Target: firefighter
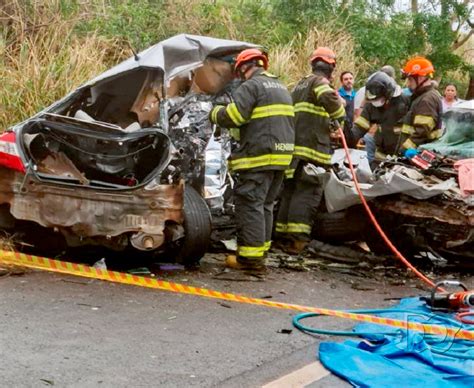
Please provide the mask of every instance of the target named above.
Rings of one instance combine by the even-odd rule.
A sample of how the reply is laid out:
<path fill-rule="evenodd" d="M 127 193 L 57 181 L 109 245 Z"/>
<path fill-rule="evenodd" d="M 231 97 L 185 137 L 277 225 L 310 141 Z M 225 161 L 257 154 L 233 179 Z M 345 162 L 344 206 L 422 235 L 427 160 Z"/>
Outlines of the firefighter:
<path fill-rule="evenodd" d="M 326 173 L 331 164 L 331 158 L 333 151 L 331 145 L 331 134 L 342 125 L 346 113 L 338 94 L 330 85 L 336 64 L 336 57 L 334 52 L 326 47 L 318 47 L 313 53 L 310 59 L 312 73 L 299 81 L 292 93 L 295 110 L 295 143 L 294 160 L 291 168 L 286 174 L 288 179 L 285 183 L 275 228 L 275 233 L 284 249 L 291 253 L 298 253 L 305 248 L 310 239 L 314 218 L 321 201 Z"/>
<path fill-rule="evenodd" d="M 361 114 L 355 121 L 348 138 L 348 142 L 351 147 L 355 147 L 357 141 L 366 134 L 374 124 L 378 125 L 375 134 L 375 142 L 376 146 L 375 157 L 375 163 L 382 161 L 389 155 L 397 154 L 401 144 L 400 140 L 402 127 L 404 118 L 409 108 L 410 98 L 402 94 L 402 90 L 395 80 L 384 72 L 378 71 L 369 78 L 365 87 L 365 97 L 366 103 Z"/>
<path fill-rule="evenodd" d="M 236 177 L 236 183 L 234 189 L 235 213 L 237 228 L 237 255 L 227 256 L 226 265 L 231 268 L 246 270 L 265 270 L 264 259 L 270 247 L 273 222 L 273 206 L 283 180 L 284 171 L 289 167 L 294 149 L 294 111 L 291 96 L 285 85 L 279 81 L 277 77 L 267 72 L 268 58 L 260 49 L 246 49 L 237 56 L 235 66 L 236 75 L 244 81 L 233 94 L 233 102 L 225 107 L 216 105 L 210 113 L 210 121 L 224 128 L 240 128 L 239 145 L 232 153 L 229 162 L 229 167 Z"/>
<path fill-rule="evenodd" d="M 432 63 L 427 59 L 423 57 L 414 57 L 407 62 L 402 71 L 402 75 L 406 80 L 408 88 L 412 91 L 410 108 L 404 120 L 402 131 L 402 151 L 406 151 L 412 149 L 416 149 L 419 145 L 433 141 L 437 139 L 442 135 L 441 122 L 442 105 L 440 93 L 436 90 L 434 81 L 432 81 L 434 70 Z"/>

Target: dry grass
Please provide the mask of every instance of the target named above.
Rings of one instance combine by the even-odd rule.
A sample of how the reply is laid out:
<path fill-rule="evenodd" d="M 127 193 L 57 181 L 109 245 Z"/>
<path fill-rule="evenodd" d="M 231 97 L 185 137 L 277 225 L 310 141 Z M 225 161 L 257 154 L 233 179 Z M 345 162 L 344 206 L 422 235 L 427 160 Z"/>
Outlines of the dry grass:
<path fill-rule="evenodd" d="M 15 245 L 15 236 L 13 236 L 2 231 L 0 234 L 0 250 L 10 251 L 14 251 Z"/>
<path fill-rule="evenodd" d="M 111 64 L 128 55 L 129 48 L 124 42 L 120 45 L 118 40 L 108 39 L 93 33 L 83 36 L 76 34 L 74 28 L 81 19 L 89 15 L 80 9 L 66 19 L 62 18 L 60 10 L 60 0 L 32 1 L 29 9 L 22 0 L 13 0 L 0 10 L 0 21 L 3 26 L 3 35 L 0 35 L 0 78 L 3 82 L 0 92 L 0 131 L 15 123 L 27 118 L 59 99 L 78 86 L 104 70 Z M 275 47 L 270 50 L 271 71 L 278 75 L 291 87 L 300 78 L 309 72 L 308 58 L 316 46 L 325 45 L 333 48 L 338 54 L 338 71 L 349 69 L 356 74 L 365 72 L 366 64 L 358 62 L 354 52 L 354 43 L 350 35 L 344 30 L 337 30 L 333 27 L 327 26 L 310 30 L 306 36 L 297 36 L 288 44 Z M 197 12 L 202 2 L 198 0 L 176 0 L 167 12 L 164 23 L 172 28 L 179 28 L 188 33 L 206 34 L 206 30 L 213 30 L 214 14 L 199 18 Z M 233 20 L 229 11 L 223 8 L 220 12 L 222 34 L 231 39 L 243 39 L 242 32 Z M 94 13 L 101 9 L 97 4 Z"/>
<path fill-rule="evenodd" d="M 62 97 L 70 91 L 106 68 L 106 63 L 110 61 L 110 56 L 117 57 L 123 56 L 123 52 L 116 47 L 116 43 L 93 34 L 82 37 L 77 36 L 73 31 L 80 15 L 63 20 L 59 11 L 59 0 L 48 0 L 32 3 L 33 9 L 27 9 L 23 1 L 13 0 L 2 11 L 2 21 L 7 20 L 8 25 L 0 39 L 0 78 L 3 82 L 0 92 L 0 131 L 9 126 L 30 116 Z"/>
<path fill-rule="evenodd" d="M 9 251 L 14 251 L 15 246 L 14 239 L 12 236 L 8 235 L 5 233 L 0 233 L 0 250 Z M 0 277 L 8 275 L 16 268 L 14 265 L 8 263 L 4 263 L 0 261 Z"/>
<path fill-rule="evenodd" d="M 339 74 L 343 71 L 347 70 L 354 73 L 355 79 L 360 74 L 365 74 L 368 68 L 368 64 L 362 61 L 355 55 L 354 42 L 350 34 L 343 30 L 334 28 L 330 26 L 311 29 L 306 36 L 299 35 L 295 37 L 293 41 L 288 44 L 276 47 L 270 50 L 270 70 L 280 76 L 291 88 L 301 78 L 310 73 L 309 57 L 317 46 L 326 46 L 332 48 L 335 52 L 337 56 L 337 66 L 336 68 L 334 86 L 339 86 Z"/>

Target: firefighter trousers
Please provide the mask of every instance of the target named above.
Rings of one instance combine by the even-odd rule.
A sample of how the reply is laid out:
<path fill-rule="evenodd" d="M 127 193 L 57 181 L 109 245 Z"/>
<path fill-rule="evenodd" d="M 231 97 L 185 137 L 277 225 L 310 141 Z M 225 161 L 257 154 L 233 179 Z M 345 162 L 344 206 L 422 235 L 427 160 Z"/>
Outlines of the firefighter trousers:
<path fill-rule="evenodd" d="M 274 203 L 279 192 L 283 179 L 283 171 L 267 170 L 268 171 L 250 172 L 240 172 L 237 177 L 236 185 L 234 190 L 235 212 L 235 216 L 237 228 L 237 236 L 238 260 L 242 262 L 251 263 L 261 263 L 270 247 L 273 222 L 273 211 Z"/>
<path fill-rule="evenodd" d="M 314 220 L 316 215 L 322 198 L 325 179 L 325 170 L 304 161 L 299 161 L 296 167 L 293 178 L 285 180 L 276 220 L 275 235 L 279 239 L 287 239 L 299 241 L 310 241 Z"/>

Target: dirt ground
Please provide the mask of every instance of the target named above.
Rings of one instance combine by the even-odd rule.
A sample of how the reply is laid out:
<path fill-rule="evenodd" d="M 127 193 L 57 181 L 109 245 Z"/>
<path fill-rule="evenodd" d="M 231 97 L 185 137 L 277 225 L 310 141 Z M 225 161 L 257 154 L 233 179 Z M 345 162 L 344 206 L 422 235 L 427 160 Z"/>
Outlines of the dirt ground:
<path fill-rule="evenodd" d="M 24 273 L 10 273 L 0 277 L 0 380 L 4 387 L 36 387 L 47 386 L 70 387 L 143 387 L 147 386 L 252 387 L 261 386 L 317 360 L 320 341 L 342 341 L 336 337 L 305 335 L 292 327 L 291 318 L 294 312 L 177 294 L 77 277 L 28 270 Z M 208 254 L 198 270 L 190 271 L 174 266 L 155 271 L 156 277 L 181 283 L 278 301 L 328 308 L 373 308 L 393 305 L 401 297 L 423 295 L 428 293 L 419 282 L 397 269 L 354 271 L 339 267 L 300 271 L 272 266 L 266 280 L 250 279 L 239 281 L 230 273 L 223 272 L 223 254 Z M 349 329 L 355 322 L 330 318 L 323 318 L 311 323 L 324 328 Z M 310 385 L 314 387 L 349 386 L 332 374 Z M 470 287 L 474 287 L 474 276 L 466 275 L 463 280 Z M 454 277 L 445 273 L 442 277 Z"/>

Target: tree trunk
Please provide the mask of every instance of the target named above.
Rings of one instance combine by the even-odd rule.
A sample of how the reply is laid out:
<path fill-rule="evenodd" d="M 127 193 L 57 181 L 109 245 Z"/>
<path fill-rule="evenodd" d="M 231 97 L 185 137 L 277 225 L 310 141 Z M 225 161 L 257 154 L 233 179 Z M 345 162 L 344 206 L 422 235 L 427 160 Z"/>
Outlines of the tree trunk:
<path fill-rule="evenodd" d="M 418 0 L 411 0 L 411 13 L 413 14 L 417 14 L 418 12 Z"/>
<path fill-rule="evenodd" d="M 470 79 L 469 84 L 468 91 L 467 91 L 465 99 L 468 100 L 474 99 L 474 75 L 472 72 L 470 75 Z"/>

